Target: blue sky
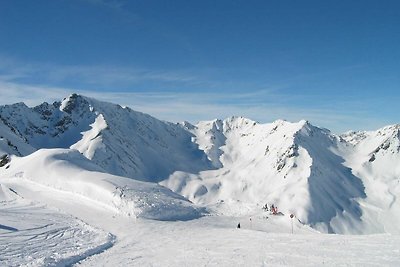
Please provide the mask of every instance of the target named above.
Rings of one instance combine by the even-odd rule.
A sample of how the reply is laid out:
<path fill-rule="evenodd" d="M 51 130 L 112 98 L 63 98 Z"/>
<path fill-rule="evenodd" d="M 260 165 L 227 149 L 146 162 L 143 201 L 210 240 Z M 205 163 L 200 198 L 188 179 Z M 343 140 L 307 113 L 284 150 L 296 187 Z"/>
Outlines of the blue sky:
<path fill-rule="evenodd" d="M 276 119 L 295 121 L 305 119 L 338 133 L 346 130 L 375 129 L 388 124 L 400 123 L 398 112 L 400 97 L 400 1 L 329 1 L 310 0 L 298 1 L 150 1 L 96 0 L 1 0 L 0 5 L 0 105 L 23 101 L 31 105 L 46 101 L 59 100 L 72 92 L 76 92 L 125 105 L 169 121 L 188 120 L 192 122 L 236 115 L 242 115 L 261 122 L 270 122 Z"/>

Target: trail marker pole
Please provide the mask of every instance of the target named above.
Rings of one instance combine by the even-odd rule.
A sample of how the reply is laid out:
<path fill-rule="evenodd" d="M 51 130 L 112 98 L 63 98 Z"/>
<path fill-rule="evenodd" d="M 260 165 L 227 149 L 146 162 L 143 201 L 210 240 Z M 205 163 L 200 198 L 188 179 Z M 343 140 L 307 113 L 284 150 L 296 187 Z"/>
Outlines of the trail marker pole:
<path fill-rule="evenodd" d="M 293 219 L 294 215 L 292 214 L 290 214 L 291 222 L 291 232 L 293 235 Z"/>

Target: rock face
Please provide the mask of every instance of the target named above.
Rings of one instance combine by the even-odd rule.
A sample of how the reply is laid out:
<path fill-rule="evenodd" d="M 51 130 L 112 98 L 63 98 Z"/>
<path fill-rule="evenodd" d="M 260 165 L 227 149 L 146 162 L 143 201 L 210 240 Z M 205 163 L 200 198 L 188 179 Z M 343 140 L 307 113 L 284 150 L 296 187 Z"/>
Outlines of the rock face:
<path fill-rule="evenodd" d="M 339 136 L 332 134 L 329 130 L 318 128 L 305 121 L 294 123 L 278 120 L 269 124 L 261 124 L 242 117 L 233 117 L 222 120 L 204 121 L 194 125 L 187 122 L 175 124 L 159 120 L 148 115 L 119 106 L 74 94 L 62 101 L 51 104 L 45 103 L 31 109 L 22 103 L 0 107 L 0 155 L 9 154 L 24 156 L 42 148 L 74 148 L 106 172 L 143 181 L 160 183 L 197 204 L 206 206 L 218 213 L 233 215 L 255 214 L 266 204 L 274 204 L 284 213 L 294 213 L 299 220 L 325 232 L 354 233 L 400 232 L 400 205 L 396 199 L 400 194 L 400 125 L 388 126 L 374 132 L 349 132 Z"/>

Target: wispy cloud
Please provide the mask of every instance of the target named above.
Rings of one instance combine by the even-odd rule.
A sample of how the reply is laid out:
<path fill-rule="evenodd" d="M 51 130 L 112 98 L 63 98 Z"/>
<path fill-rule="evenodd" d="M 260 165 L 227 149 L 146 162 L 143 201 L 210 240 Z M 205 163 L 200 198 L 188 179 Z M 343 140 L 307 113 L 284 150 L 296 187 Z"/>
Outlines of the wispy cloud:
<path fill-rule="evenodd" d="M 46 69 L 49 79 L 55 81 L 64 81 L 71 78 L 78 79 L 83 83 L 96 85 L 100 84 L 104 85 L 121 84 L 129 84 L 137 82 L 146 81 L 175 82 L 195 82 L 197 78 L 189 74 L 183 72 L 161 71 L 155 71 L 137 68 L 129 68 L 109 66 L 61 66 L 63 67 L 49 68 Z"/>
<path fill-rule="evenodd" d="M 138 83 L 145 82 L 157 82 L 183 84 L 185 83 L 192 84 L 197 84 L 206 82 L 206 80 L 187 71 L 172 71 L 154 70 L 132 67 L 109 66 L 101 65 L 82 65 L 78 66 L 68 65 L 59 65 L 43 63 L 37 64 L 33 63 L 29 64 L 23 63 L 0 56 L 0 78 L 2 81 L 15 82 L 23 82 L 27 81 L 31 83 L 38 81 L 37 83 L 54 84 L 67 83 L 72 81 L 76 81 L 84 87 L 95 86 L 103 86 L 133 86 Z"/>
<path fill-rule="evenodd" d="M 50 87 L 40 86 L 21 84 L 9 82 L 0 81 L 0 105 L 11 104 L 21 102 L 23 102 L 29 106 L 34 106 L 39 104 L 45 101 L 50 102 L 58 101 L 64 97 L 72 93 L 72 91 L 64 88 Z"/>
<path fill-rule="evenodd" d="M 211 120 L 217 118 L 223 119 L 232 116 L 243 116 L 262 123 L 267 123 L 279 119 L 284 119 L 290 121 L 298 121 L 304 119 L 308 120 L 315 125 L 327 128 L 336 133 L 339 133 L 350 130 L 370 130 L 377 129 L 385 125 L 390 124 L 399 123 L 396 121 L 386 120 L 378 115 L 372 117 L 368 107 L 361 109 L 350 101 L 346 103 L 339 109 L 333 105 L 329 105 L 318 107 L 303 107 L 291 104 L 287 102 L 281 102 L 278 100 L 286 97 L 275 92 L 265 91 L 258 91 L 250 94 L 244 93 L 227 94 L 223 92 L 207 93 L 178 93 L 174 92 L 134 93 L 104 93 L 81 92 L 85 94 L 103 100 L 121 104 L 152 115 L 158 118 L 170 121 L 177 122 L 186 120 L 195 123 L 202 120 Z M 302 101 L 301 96 L 296 99 L 293 98 L 293 102 Z M 377 100 L 376 101 L 385 101 L 385 99 Z M 265 101 L 266 98 L 271 100 Z"/>
<path fill-rule="evenodd" d="M 124 105 L 168 121 L 180 121 L 187 120 L 194 123 L 198 121 L 229 117 L 233 115 L 246 117 L 261 122 L 270 122 L 277 119 L 286 119 L 290 121 L 296 121 L 306 119 L 317 125 L 328 128 L 336 132 L 340 132 L 351 129 L 372 129 L 380 127 L 384 124 L 398 123 L 392 118 L 384 118 L 379 112 L 371 113 L 374 108 L 387 106 L 387 97 L 368 99 L 357 98 L 353 99 L 343 96 L 340 103 L 331 101 L 328 96 L 318 95 L 306 95 L 290 93 L 284 90 L 285 85 L 251 87 L 249 91 L 243 90 L 226 90 L 227 84 L 222 81 L 210 79 L 206 76 L 200 76 L 188 71 L 171 71 L 153 70 L 125 67 L 103 66 L 57 66 L 53 64 L 23 64 L 8 58 L 0 57 L 0 104 L 9 104 L 17 102 L 24 102 L 31 106 L 36 105 L 44 101 L 50 102 L 59 100 L 74 92 L 106 101 Z M 135 91 L 131 89 L 125 92 L 120 90 L 110 90 L 106 88 L 119 88 L 126 85 L 132 88 L 141 83 L 148 84 L 159 84 L 158 88 Z M 190 90 L 174 89 L 168 88 L 168 84 L 172 84 L 179 88 L 193 88 Z M 75 81 L 80 86 L 67 86 L 70 80 Z M 245 88 L 252 85 L 241 84 L 237 87 Z M 209 90 L 201 91 L 203 87 Z M 374 106 L 366 105 L 372 102 Z M 192 89 L 197 86 L 196 90 Z"/>
<path fill-rule="evenodd" d="M 260 91 L 249 93 L 226 94 L 222 92 L 206 93 L 149 92 L 98 92 L 87 90 L 75 90 L 74 92 L 101 100 L 111 102 L 130 107 L 135 110 L 147 113 L 161 119 L 174 122 L 187 120 L 193 123 L 203 120 L 209 120 L 217 118 L 225 118 L 231 116 L 243 116 L 264 123 L 273 121 L 277 119 L 286 119 L 290 121 L 298 121 L 302 119 L 306 119 L 319 126 L 328 128 L 338 133 L 351 129 L 362 129 L 366 127 L 373 129 L 383 126 L 381 119 L 368 117 L 366 110 L 335 110 L 331 108 L 303 108 L 273 101 L 264 104 L 262 99 L 267 97 L 274 99 L 282 97 L 268 91 Z M 51 102 L 58 101 L 72 93 L 71 89 L 51 87 L 32 86 L 7 82 L 0 82 L 0 104 L 8 104 L 18 102 L 24 102 L 31 106 L 36 105 L 44 101 Z M 240 99 L 240 104 L 236 101 Z"/>

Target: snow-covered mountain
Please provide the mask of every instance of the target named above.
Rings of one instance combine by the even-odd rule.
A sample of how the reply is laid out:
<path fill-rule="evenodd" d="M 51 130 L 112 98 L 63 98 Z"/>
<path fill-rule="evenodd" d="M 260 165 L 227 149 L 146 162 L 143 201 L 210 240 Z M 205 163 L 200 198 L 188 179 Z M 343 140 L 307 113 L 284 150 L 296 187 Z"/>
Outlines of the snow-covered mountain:
<path fill-rule="evenodd" d="M 297 218 L 322 230 L 332 232 L 344 232 L 343 227 L 349 227 L 361 220 L 362 212 L 357 200 L 365 198 L 363 182 L 357 177 L 352 174 L 350 169 L 342 164 L 344 160 L 337 152 L 338 137 L 333 135 L 327 130 L 318 128 L 305 121 L 294 123 L 279 120 L 270 124 L 259 124 L 253 121 L 239 117 L 233 117 L 223 121 L 219 120 L 207 122 L 202 122 L 195 126 L 190 126 L 186 128 L 197 136 L 196 142 L 206 151 L 215 166 L 221 166 L 215 170 L 204 171 L 197 175 L 178 172 L 166 180 L 162 184 L 187 197 L 195 203 L 214 206 L 220 212 L 231 214 L 244 214 L 265 204 L 275 204 L 282 212 L 296 214 Z"/>
<path fill-rule="evenodd" d="M 140 180 L 157 181 L 164 179 L 177 170 L 188 172 L 196 172 L 212 167 L 203 151 L 198 149 L 197 145 L 190 140 L 194 136 L 178 125 L 158 120 L 148 115 L 118 105 L 102 102 L 75 94 L 73 94 L 61 102 L 56 102 L 51 105 L 46 102 L 31 109 L 22 103 L 0 107 L 0 116 L 1 120 L 0 129 L 4 136 L 3 143 L 11 143 L 8 147 L 2 143 L 3 151 L 11 153 L 15 142 L 18 150 L 16 154 L 27 155 L 35 149 L 46 148 L 71 148 L 79 150 L 83 155 L 112 174 L 124 176 Z M 14 133 L 11 138 L 10 131 Z"/>
<path fill-rule="evenodd" d="M 396 198 L 400 195 L 400 142 L 399 125 L 385 127 L 375 132 L 349 132 L 340 136 L 332 134 L 329 130 L 316 127 L 305 121 L 294 123 L 279 120 L 269 124 L 261 124 L 242 117 L 233 117 L 223 120 L 204 121 L 194 125 L 187 122 L 177 124 L 161 121 L 148 115 L 121 106 L 74 94 L 61 101 L 30 108 L 22 103 L 0 107 L 0 154 L 11 154 L 23 157 L 41 148 L 68 148 L 77 150 L 99 168 L 87 171 L 105 172 L 147 182 L 156 182 L 214 213 L 239 216 L 261 212 L 264 205 L 274 204 L 284 214 L 294 214 L 300 221 L 324 232 L 357 233 L 400 232 L 400 205 Z M 11 161 L 12 173 L 25 172 L 23 163 L 17 169 Z M 41 159 L 39 151 L 27 157 L 33 161 Z M 57 176 L 58 169 L 54 168 L 51 176 Z M 46 169 L 46 162 L 40 162 L 41 167 Z M 59 156 L 50 156 L 54 161 Z M 65 182 L 65 178 L 56 180 Z M 64 162 L 70 157 L 63 157 Z"/>
<path fill-rule="evenodd" d="M 364 222 L 368 222 L 369 227 L 376 232 L 400 232 L 399 228 L 400 222 L 400 202 L 399 204 L 400 191 L 400 125 L 393 125 L 384 127 L 376 131 L 366 132 L 350 132 L 346 133 L 341 136 L 346 142 L 342 149 L 341 153 L 346 160 L 345 165 L 351 167 L 354 175 L 361 178 L 365 187 L 365 192 L 368 197 L 359 202 L 363 208 L 363 218 Z"/>

